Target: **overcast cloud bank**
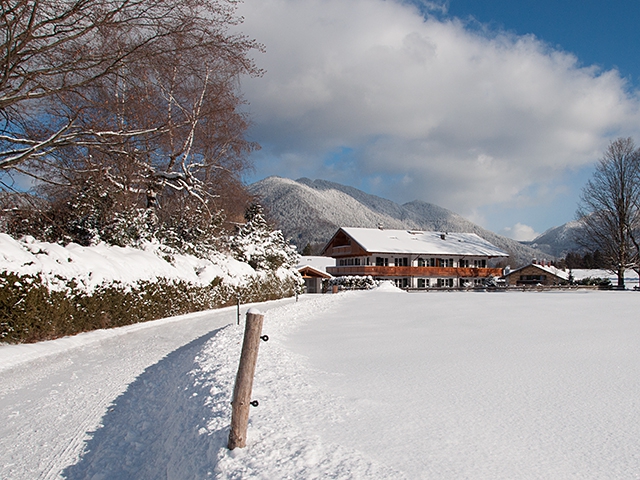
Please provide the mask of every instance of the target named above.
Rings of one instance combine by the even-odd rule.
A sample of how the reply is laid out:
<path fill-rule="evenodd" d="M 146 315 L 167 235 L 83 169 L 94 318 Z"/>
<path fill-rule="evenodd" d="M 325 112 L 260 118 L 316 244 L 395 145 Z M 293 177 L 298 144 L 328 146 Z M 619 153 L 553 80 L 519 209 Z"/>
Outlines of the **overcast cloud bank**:
<path fill-rule="evenodd" d="M 553 210 L 553 201 L 575 202 L 571 174 L 593 164 L 612 137 L 637 133 L 639 115 L 638 96 L 618 73 L 582 65 L 573 54 L 556 50 L 534 37 L 482 30 L 454 18 L 425 18 L 416 7 L 406 3 L 377 0 L 246 0 L 239 10 L 246 20 L 241 30 L 266 45 L 267 54 L 257 54 L 258 65 L 267 71 L 263 78 L 244 80 L 243 87 L 255 123 L 251 136 L 264 147 L 254 157 L 259 178 L 272 174 L 291 177 L 308 176 L 347 183 L 397 201 L 424 200 L 449 208 L 478 223 L 487 223 L 482 207 L 524 208 L 542 204 Z M 496 231 L 506 227 L 521 231 L 526 221 L 488 226 Z"/>

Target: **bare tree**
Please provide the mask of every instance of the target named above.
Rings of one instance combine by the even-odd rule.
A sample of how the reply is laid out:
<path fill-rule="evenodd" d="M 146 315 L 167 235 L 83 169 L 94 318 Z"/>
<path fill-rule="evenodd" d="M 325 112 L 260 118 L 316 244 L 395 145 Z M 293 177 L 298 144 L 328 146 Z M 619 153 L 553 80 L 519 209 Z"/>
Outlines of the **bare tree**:
<path fill-rule="evenodd" d="M 236 0 L 43 0 L 37 3 L 0 0 L 7 7 L 2 20 L 8 28 L 0 81 L 0 108 L 5 122 L 0 127 L 0 168 L 7 172 L 16 171 L 36 179 L 38 195 L 50 200 L 46 212 L 39 201 L 37 218 L 26 210 L 9 222 L 21 234 L 20 225 L 40 225 L 38 229 L 46 238 L 90 242 L 98 231 L 108 232 L 115 222 L 126 223 L 145 209 L 153 210 L 152 217 L 143 212 L 144 219 L 155 218 L 158 228 L 173 228 L 186 238 L 211 235 L 210 229 L 220 223 L 221 211 L 237 220 L 249 199 L 240 181 L 241 175 L 249 166 L 246 153 L 257 147 L 243 137 L 248 126 L 238 91 L 239 76 L 262 74 L 248 56 L 250 50 L 263 47 L 241 35 L 227 31 L 240 20 L 234 17 Z"/>
<path fill-rule="evenodd" d="M 235 0 L 0 0 L 0 94 L 0 169 L 21 169 L 28 160 L 47 158 L 58 149 L 71 146 L 84 147 L 108 142 L 116 143 L 130 136 L 152 133 L 156 130 L 136 129 L 122 123 L 113 129 L 95 129 L 82 120 L 87 111 L 78 108 L 74 102 L 99 81 L 118 82 L 126 72 L 126 66 L 172 55 L 190 55 L 196 58 L 211 58 L 213 51 L 219 63 L 235 67 L 235 73 L 253 73 L 257 71 L 247 56 L 247 51 L 260 46 L 243 36 L 228 33 L 229 26 L 239 22 L 235 15 Z"/>
<path fill-rule="evenodd" d="M 626 269 L 637 269 L 640 263 L 640 252 L 638 234 L 640 223 L 640 154 L 631 138 L 618 138 L 610 144 L 596 167 L 593 177 L 583 189 L 577 215 L 581 223 L 579 242 L 592 251 L 599 250 L 608 269 L 617 274 L 618 280 L 618 288 L 624 288 L 624 275 Z"/>

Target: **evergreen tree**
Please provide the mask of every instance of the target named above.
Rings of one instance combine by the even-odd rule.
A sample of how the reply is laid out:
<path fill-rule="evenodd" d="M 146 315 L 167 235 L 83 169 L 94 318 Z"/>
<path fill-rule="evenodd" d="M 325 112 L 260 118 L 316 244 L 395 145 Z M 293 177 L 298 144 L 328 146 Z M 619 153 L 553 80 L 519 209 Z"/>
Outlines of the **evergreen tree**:
<path fill-rule="evenodd" d="M 237 234 L 231 238 L 231 248 L 236 258 L 240 261 L 248 263 L 251 267 L 258 271 L 275 271 L 282 267 L 288 269 L 295 267 L 299 259 L 296 247 L 287 242 L 280 230 L 272 230 L 265 219 L 262 206 L 258 204 L 251 204 L 245 212 L 246 223 L 238 229 Z"/>

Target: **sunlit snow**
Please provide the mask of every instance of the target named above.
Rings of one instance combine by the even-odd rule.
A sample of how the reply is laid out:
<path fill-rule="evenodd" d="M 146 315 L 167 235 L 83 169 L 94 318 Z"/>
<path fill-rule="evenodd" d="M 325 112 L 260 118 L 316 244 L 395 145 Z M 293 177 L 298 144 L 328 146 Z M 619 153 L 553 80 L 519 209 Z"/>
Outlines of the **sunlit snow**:
<path fill-rule="evenodd" d="M 640 418 L 637 413 L 640 396 L 640 325 L 637 317 L 640 293 L 631 291 L 405 293 L 388 284 L 376 290 L 314 296 L 256 305 L 265 315 L 263 332 L 271 338 L 261 343 L 253 395 L 261 404 L 251 410 L 247 448 L 227 451 L 230 403 L 242 337 L 242 326 L 236 326 L 234 308 L 82 335 L 43 344 L 0 347 L 0 364 L 11 358 L 11 366 L 0 371 L 0 478 L 137 479 L 171 478 L 268 479 L 293 478 L 452 478 L 634 478 L 640 470 Z"/>

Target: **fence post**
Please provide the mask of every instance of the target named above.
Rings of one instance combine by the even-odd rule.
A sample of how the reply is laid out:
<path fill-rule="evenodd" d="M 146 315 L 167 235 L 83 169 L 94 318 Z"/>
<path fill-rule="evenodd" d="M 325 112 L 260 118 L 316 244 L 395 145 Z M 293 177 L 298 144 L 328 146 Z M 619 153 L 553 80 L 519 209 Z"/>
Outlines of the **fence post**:
<path fill-rule="evenodd" d="M 252 387 L 255 371 L 264 315 L 255 308 L 251 308 L 246 315 L 246 323 L 240 361 L 233 393 L 231 425 L 228 444 L 228 449 L 242 448 L 246 447 L 246 442 Z"/>

